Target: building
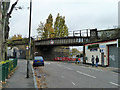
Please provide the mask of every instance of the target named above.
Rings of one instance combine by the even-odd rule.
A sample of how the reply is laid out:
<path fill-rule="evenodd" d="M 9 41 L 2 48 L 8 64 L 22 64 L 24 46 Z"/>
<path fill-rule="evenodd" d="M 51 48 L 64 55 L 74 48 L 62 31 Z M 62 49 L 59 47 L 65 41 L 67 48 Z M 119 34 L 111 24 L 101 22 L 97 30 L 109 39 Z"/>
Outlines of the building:
<path fill-rule="evenodd" d="M 98 41 L 98 42 L 87 44 L 85 46 L 85 51 L 87 59 L 86 62 L 87 63 L 91 64 L 92 63 L 91 60 L 92 55 L 94 55 L 94 57 L 98 56 L 99 57 L 99 61 L 98 65 L 105 66 L 114 67 L 118 67 L 118 63 L 120 60 L 119 56 L 120 54 L 120 47 L 117 47 L 118 39 L 114 39 L 112 40 Z"/>

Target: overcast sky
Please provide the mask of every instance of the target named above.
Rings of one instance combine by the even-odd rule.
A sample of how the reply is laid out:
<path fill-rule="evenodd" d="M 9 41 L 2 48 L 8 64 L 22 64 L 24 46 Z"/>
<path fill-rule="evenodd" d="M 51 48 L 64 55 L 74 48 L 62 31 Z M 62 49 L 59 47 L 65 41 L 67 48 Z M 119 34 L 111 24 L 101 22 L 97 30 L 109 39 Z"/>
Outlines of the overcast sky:
<path fill-rule="evenodd" d="M 44 24 L 49 14 L 52 14 L 53 16 L 54 21 L 58 13 L 60 13 L 60 15 L 65 16 L 66 23 L 70 31 L 71 30 L 75 30 L 95 28 L 101 29 L 114 28 L 112 27 L 118 25 L 118 1 L 120 0 L 33 0 L 32 7 L 32 31 L 31 35 L 34 36 L 38 35 L 36 30 L 41 20 Z M 14 10 L 12 14 L 12 18 L 10 20 L 10 36 L 12 36 L 15 34 L 22 34 L 22 35 L 27 37 L 28 35 L 28 31 L 29 13 L 29 9 L 26 8 L 29 7 L 29 1 L 31 0 L 19 0 L 17 6 L 21 6 L 24 8 L 21 10 Z M 11 4 L 15 2 L 15 0 L 11 0 Z"/>

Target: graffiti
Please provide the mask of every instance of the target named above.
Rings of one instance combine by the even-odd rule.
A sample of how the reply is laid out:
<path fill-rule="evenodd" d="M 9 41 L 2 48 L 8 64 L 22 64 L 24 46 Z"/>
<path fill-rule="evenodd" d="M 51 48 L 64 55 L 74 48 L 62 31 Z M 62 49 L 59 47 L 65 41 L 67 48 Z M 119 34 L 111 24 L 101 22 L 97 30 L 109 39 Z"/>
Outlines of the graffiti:
<path fill-rule="evenodd" d="M 115 55 L 110 55 L 109 58 L 114 61 L 115 61 Z"/>

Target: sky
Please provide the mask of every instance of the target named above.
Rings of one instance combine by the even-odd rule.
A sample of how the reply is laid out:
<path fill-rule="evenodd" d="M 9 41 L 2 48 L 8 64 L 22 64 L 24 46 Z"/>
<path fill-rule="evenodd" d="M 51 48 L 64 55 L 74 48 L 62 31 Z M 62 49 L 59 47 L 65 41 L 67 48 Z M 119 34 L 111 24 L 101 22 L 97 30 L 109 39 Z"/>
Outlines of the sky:
<path fill-rule="evenodd" d="M 90 29 L 97 28 L 98 30 L 102 30 L 110 28 L 113 28 L 118 25 L 118 1 L 120 0 L 32 0 L 32 17 L 31 36 L 36 37 L 37 35 L 37 29 L 40 22 L 41 21 L 45 23 L 47 18 L 48 18 L 49 13 L 53 15 L 54 22 L 58 13 L 60 13 L 60 15 L 65 16 L 66 25 L 68 26 L 69 31 L 79 30 L 86 29 Z M 16 7 L 21 6 L 23 9 L 14 10 L 11 16 L 12 16 L 10 20 L 10 37 L 14 35 L 15 34 L 22 34 L 23 37 L 28 37 L 29 33 L 28 35 L 29 13 L 29 8 L 28 10 L 30 0 L 19 0 L 19 1 Z M 13 3 L 17 0 L 11 0 L 11 6 Z"/>
<path fill-rule="evenodd" d="M 101 30 L 113 28 L 116 26 L 118 26 L 118 4 L 119 0 L 32 0 L 32 17 L 31 36 L 35 37 L 38 35 L 36 30 L 41 21 L 45 23 L 47 18 L 49 14 L 52 14 L 54 22 L 56 17 L 59 12 L 61 14 L 59 15 L 65 16 L 65 18 L 66 24 L 70 32 L 71 31 L 86 29 L 92 29 L 96 28 L 99 30 Z M 12 16 L 10 20 L 10 31 L 9 36 L 11 37 L 15 34 L 20 34 L 24 37 L 28 37 L 29 33 L 28 34 L 29 28 L 28 30 L 29 24 L 29 8 L 28 10 L 30 0 L 19 0 L 18 4 L 15 6 L 17 7 L 21 6 L 22 7 L 22 11 L 21 9 L 16 10 L 14 9 L 11 16 Z M 69 48 L 73 49 L 71 48 L 77 48 L 81 51 L 82 51 L 82 47 L 76 47 L 74 46 Z M 17 0 L 11 0 L 11 6 L 15 1 Z"/>

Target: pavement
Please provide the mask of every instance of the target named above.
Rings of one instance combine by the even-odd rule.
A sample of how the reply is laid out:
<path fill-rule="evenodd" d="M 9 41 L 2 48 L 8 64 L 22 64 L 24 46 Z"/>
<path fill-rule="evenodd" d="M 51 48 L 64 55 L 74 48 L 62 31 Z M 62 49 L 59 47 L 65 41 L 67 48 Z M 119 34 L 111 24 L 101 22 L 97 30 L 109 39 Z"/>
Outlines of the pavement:
<path fill-rule="evenodd" d="M 34 89 L 35 87 L 34 86 L 34 82 L 32 69 L 30 66 L 29 69 L 30 69 L 29 74 L 29 78 L 26 78 L 27 66 L 27 61 L 22 59 L 19 59 L 18 62 L 17 68 L 14 73 L 10 78 L 11 79 L 8 79 L 6 84 L 3 85 L 3 89 L 6 88 L 6 89 L 9 88 L 22 88 L 20 89 L 25 88 L 30 88 Z"/>

